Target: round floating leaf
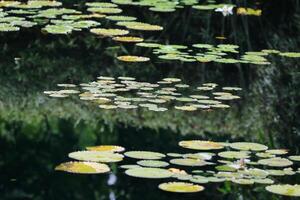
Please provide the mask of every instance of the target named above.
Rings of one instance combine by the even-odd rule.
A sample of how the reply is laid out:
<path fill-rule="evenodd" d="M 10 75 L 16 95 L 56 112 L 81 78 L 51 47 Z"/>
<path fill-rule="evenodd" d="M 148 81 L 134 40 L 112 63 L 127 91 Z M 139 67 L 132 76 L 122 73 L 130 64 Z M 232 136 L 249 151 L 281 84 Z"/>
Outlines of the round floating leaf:
<path fill-rule="evenodd" d="M 123 155 L 115 153 L 110 152 L 92 151 L 76 151 L 78 152 L 73 152 L 68 155 L 71 158 L 78 160 L 86 161 L 99 162 L 109 163 L 114 162 L 119 162 L 123 160 Z"/>
<path fill-rule="evenodd" d="M 48 25 L 42 30 L 44 30 L 48 33 L 55 34 L 68 34 L 72 32 L 73 28 L 72 26 L 64 25 Z"/>
<path fill-rule="evenodd" d="M 285 158 L 284 158 L 274 157 L 276 158 L 262 159 L 258 161 L 259 164 L 273 167 L 283 167 L 290 166 L 294 163 L 289 160 Z"/>
<path fill-rule="evenodd" d="M 126 37 L 128 36 L 125 36 L 121 37 L 114 37 L 113 40 L 121 42 L 142 42 L 143 40 L 143 38 L 137 37 L 128 37 L 130 36 Z"/>
<path fill-rule="evenodd" d="M 93 162 L 65 162 L 67 163 L 63 163 L 55 167 L 55 170 L 62 171 L 71 172 L 69 173 L 87 174 L 94 174 L 105 173 L 110 171 L 110 169 L 106 164 L 102 164 Z"/>
<path fill-rule="evenodd" d="M 114 105 L 107 105 L 103 104 L 105 105 L 99 105 L 99 108 L 109 110 L 118 108 L 118 106 Z"/>
<path fill-rule="evenodd" d="M 299 58 L 300 57 L 300 53 L 298 52 L 283 52 L 285 53 L 280 53 L 279 55 L 287 57 L 295 58 Z"/>
<path fill-rule="evenodd" d="M 286 149 L 270 149 L 265 151 L 267 152 L 265 153 L 268 153 L 276 155 L 283 155 L 288 153 L 288 150 Z"/>
<path fill-rule="evenodd" d="M 263 178 L 265 179 L 253 179 L 255 183 L 264 184 L 272 184 L 275 182 L 273 180 L 268 178 Z"/>
<path fill-rule="evenodd" d="M 177 159 L 172 159 L 171 158 L 170 163 L 183 166 L 204 166 L 209 164 L 211 164 L 203 160 L 192 159 L 186 158 L 179 158 Z"/>
<path fill-rule="evenodd" d="M 104 7 L 108 8 L 113 7 L 118 7 L 118 5 L 113 3 L 105 2 L 86 2 L 85 5 L 91 7 Z"/>
<path fill-rule="evenodd" d="M 138 165 L 121 165 L 120 168 L 125 169 L 139 168 L 142 166 Z"/>
<path fill-rule="evenodd" d="M 87 11 L 92 12 L 104 14 L 117 14 L 122 12 L 122 9 L 118 8 L 106 7 L 91 7 L 87 9 Z"/>
<path fill-rule="evenodd" d="M 242 90 L 242 88 L 236 87 L 224 87 L 221 89 L 231 91 L 238 91 Z"/>
<path fill-rule="evenodd" d="M 183 141 L 179 142 L 179 146 L 190 149 L 199 150 L 208 150 L 223 149 L 224 147 L 224 145 L 220 143 L 216 142 L 208 141 L 194 140 L 191 140 L 187 141 Z"/>
<path fill-rule="evenodd" d="M 94 28 L 89 31 L 97 35 L 108 36 L 115 36 L 126 35 L 130 32 L 128 30 L 120 29 L 110 29 L 98 28 Z"/>
<path fill-rule="evenodd" d="M 275 185 L 267 186 L 265 189 L 270 192 L 273 193 L 281 195 L 289 196 L 300 197 L 300 185 L 294 185 L 286 184 L 284 185 Z"/>
<path fill-rule="evenodd" d="M 199 192 L 205 189 L 204 188 L 203 186 L 202 186 L 190 183 L 180 182 L 169 182 L 167 183 L 163 183 L 158 186 L 159 188 L 160 189 L 169 192 L 186 193 L 190 193 Z"/>
<path fill-rule="evenodd" d="M 131 158 L 140 159 L 154 160 L 161 159 L 165 157 L 167 157 L 163 154 L 158 152 L 144 151 L 129 151 L 124 154 L 124 155 Z"/>
<path fill-rule="evenodd" d="M 188 105 L 189 106 L 175 106 L 174 108 L 178 110 L 187 111 L 195 111 L 198 109 L 196 107 Z"/>
<path fill-rule="evenodd" d="M 122 26 L 124 26 L 128 28 L 129 29 L 137 30 L 152 31 L 158 31 L 163 30 L 163 27 L 156 25 L 154 25 L 146 23 L 138 22 L 129 21 L 125 21 L 123 22 L 118 22 L 117 25 Z"/>
<path fill-rule="evenodd" d="M 195 153 L 191 154 L 191 153 L 189 154 L 184 154 L 183 157 L 186 158 L 200 159 L 203 160 L 211 160 L 212 158 L 212 156 L 216 155 L 213 153 Z"/>
<path fill-rule="evenodd" d="M 296 156 L 289 156 L 288 158 L 293 161 L 300 161 L 300 156 L 298 155 L 294 155 Z"/>
<path fill-rule="evenodd" d="M 226 151 L 218 153 L 218 156 L 225 158 L 234 159 L 238 159 L 249 158 L 250 156 L 248 152 L 242 151 Z"/>
<path fill-rule="evenodd" d="M 139 168 L 132 168 L 125 171 L 126 174 L 130 176 L 142 178 L 150 178 L 155 179 L 166 178 L 170 178 L 173 174 L 173 173 L 165 169 L 155 168 L 149 168 L 141 167 Z"/>
<path fill-rule="evenodd" d="M 236 143 L 231 143 L 230 146 L 231 148 L 239 150 L 250 151 L 263 151 L 268 149 L 268 147 L 264 145 L 256 143 L 240 142 L 234 142 Z"/>
<path fill-rule="evenodd" d="M 133 56 L 127 55 L 125 56 L 118 56 L 117 59 L 125 62 L 145 62 L 151 60 L 147 57 L 137 56 Z"/>
<path fill-rule="evenodd" d="M 167 156 L 172 157 L 183 157 L 183 154 L 175 153 L 167 153 Z"/>
<path fill-rule="evenodd" d="M 134 21 L 138 18 L 130 16 L 113 15 L 112 16 L 108 16 L 105 18 L 113 21 Z"/>
<path fill-rule="evenodd" d="M 250 185 L 254 184 L 254 181 L 249 179 L 231 179 L 232 182 L 237 184 L 244 185 Z"/>
<path fill-rule="evenodd" d="M 169 165 L 170 164 L 164 161 L 152 160 L 140 160 L 142 161 L 138 161 L 137 164 L 142 166 L 145 167 L 165 167 Z"/>
<path fill-rule="evenodd" d="M 101 151 L 116 152 L 121 152 L 125 150 L 125 148 L 120 146 L 110 145 L 102 145 L 98 146 L 94 146 L 86 147 L 87 150 L 92 151 Z"/>

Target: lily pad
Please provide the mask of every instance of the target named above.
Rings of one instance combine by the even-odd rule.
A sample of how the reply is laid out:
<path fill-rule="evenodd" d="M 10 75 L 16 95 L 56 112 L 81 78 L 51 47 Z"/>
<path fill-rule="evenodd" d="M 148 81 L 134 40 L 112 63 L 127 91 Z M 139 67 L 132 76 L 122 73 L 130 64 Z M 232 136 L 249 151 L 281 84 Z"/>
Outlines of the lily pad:
<path fill-rule="evenodd" d="M 172 159 L 171 158 L 170 163 L 183 166 L 204 166 L 209 164 L 211 164 L 203 160 L 192 159 L 186 158 L 175 158 L 177 159 Z"/>
<path fill-rule="evenodd" d="M 116 152 L 121 152 L 125 150 L 125 148 L 120 146 L 110 145 L 102 145 L 98 146 L 94 146 L 86 147 L 87 150 L 92 151 L 101 151 Z"/>
<path fill-rule="evenodd" d="M 133 177 L 144 178 L 156 179 L 165 178 L 170 178 L 173 174 L 173 173 L 165 169 L 157 168 L 151 168 L 141 167 L 139 168 L 132 168 L 125 171 L 125 175 L 126 174 Z"/>
<path fill-rule="evenodd" d="M 250 151 L 264 151 L 268 149 L 268 147 L 264 145 L 256 143 L 240 142 L 234 142 L 236 143 L 231 143 L 230 146 L 231 148 L 239 150 Z"/>
<path fill-rule="evenodd" d="M 98 28 L 94 28 L 89 31 L 97 35 L 106 36 L 115 36 L 126 35 L 130 32 L 128 30 L 120 29 L 110 29 Z"/>
<path fill-rule="evenodd" d="M 159 188 L 160 189 L 169 192 L 186 193 L 190 193 L 199 192 L 204 190 L 204 187 L 202 186 L 190 183 L 182 182 L 170 182 L 166 183 L 163 183 L 158 186 Z"/>
<path fill-rule="evenodd" d="M 179 142 L 179 146 L 190 149 L 199 150 L 210 150 L 223 149 L 224 147 L 224 145 L 220 143 L 216 142 L 209 141 L 195 140 L 191 140 L 187 141 L 183 141 Z"/>
<path fill-rule="evenodd" d="M 77 152 L 73 152 L 68 155 L 71 158 L 78 160 L 87 161 L 98 162 L 109 163 L 118 162 L 122 161 L 124 156 L 120 154 L 110 152 L 98 151 L 75 151 Z"/>
<path fill-rule="evenodd" d="M 152 160 L 140 160 L 142 161 L 138 161 L 137 164 L 142 166 L 145 167 L 166 167 L 170 164 L 164 161 Z"/>
<path fill-rule="evenodd" d="M 102 164 L 93 162 L 65 162 L 67 163 L 63 163 L 55 167 L 55 170 L 60 171 L 64 171 L 72 173 L 85 174 L 96 174 L 105 173 L 110 171 L 110 169 L 106 164 Z"/>
<path fill-rule="evenodd" d="M 125 62 L 146 62 L 150 60 L 148 57 L 136 56 L 127 55 L 125 56 L 118 56 L 117 59 Z"/>
<path fill-rule="evenodd" d="M 218 153 L 218 156 L 225 158 L 234 159 L 238 159 L 249 158 L 250 156 L 248 152 L 242 151 L 226 151 Z"/>
<path fill-rule="evenodd" d="M 282 158 L 276 157 L 274 158 L 262 159 L 258 161 L 259 164 L 273 167 L 285 167 L 290 166 L 294 163 L 293 162 L 285 158 Z"/>
<path fill-rule="evenodd" d="M 281 195 L 289 196 L 300 197 L 300 185 L 293 185 L 287 184 L 283 185 L 279 184 L 277 185 L 275 185 L 267 186 L 265 189 L 270 192 L 273 193 Z"/>
<path fill-rule="evenodd" d="M 152 160 L 158 160 L 163 158 L 166 157 L 164 154 L 158 152 L 146 151 L 129 151 L 124 154 L 124 155 L 128 157 L 137 159 Z"/>

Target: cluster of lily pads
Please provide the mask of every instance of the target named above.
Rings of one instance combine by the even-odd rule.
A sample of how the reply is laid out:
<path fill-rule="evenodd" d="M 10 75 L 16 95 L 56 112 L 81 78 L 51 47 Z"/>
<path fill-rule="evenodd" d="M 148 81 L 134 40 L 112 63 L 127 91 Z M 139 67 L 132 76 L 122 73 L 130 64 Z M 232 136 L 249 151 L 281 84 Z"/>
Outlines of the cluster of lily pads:
<path fill-rule="evenodd" d="M 37 0 L 31 0 L 27 2 L 11 1 L 0 1 L 0 32 L 19 31 L 20 27 L 27 28 L 42 24 L 45 27 L 41 30 L 51 34 L 68 34 L 74 31 L 80 31 L 83 29 L 89 29 L 92 33 L 103 36 L 121 36 L 129 33 L 128 29 L 152 31 L 163 30 L 161 26 L 134 21 L 138 19 L 131 16 L 115 15 L 122 12 L 122 10 L 117 4 L 108 2 L 88 2 L 84 5 L 88 8 L 84 12 L 71 8 L 62 8 L 62 3 L 57 1 Z M 97 20 L 101 18 L 112 21 L 116 21 L 118 26 L 126 27 L 127 29 L 113 29 L 97 28 L 102 24 Z M 139 43 L 142 39 L 138 38 Z M 117 41 L 123 41 L 122 38 Z"/>
<path fill-rule="evenodd" d="M 167 111 L 169 106 L 173 107 L 178 110 L 187 111 L 195 111 L 199 109 L 229 108 L 230 106 L 224 103 L 233 100 L 241 98 L 233 93 L 242 89 L 238 87 L 222 87 L 222 91 L 214 91 L 218 89 L 218 84 L 214 83 L 205 83 L 195 88 L 191 88 L 188 84 L 181 83 L 181 79 L 175 78 L 165 78 L 156 83 L 142 82 L 137 81 L 132 77 L 120 77 L 116 78 L 112 77 L 99 76 L 97 81 L 86 83 L 82 83 L 78 85 L 72 84 L 59 84 L 57 85 L 63 89 L 54 91 L 44 91 L 49 97 L 60 98 L 68 97 L 72 94 L 78 94 L 81 100 L 92 102 L 103 109 L 129 109 L 144 108 L 151 111 L 162 112 Z"/>
<path fill-rule="evenodd" d="M 119 166 L 121 169 L 125 169 L 125 174 L 131 177 L 153 179 L 166 179 L 170 181 L 159 184 L 159 189 L 170 192 L 178 192 L 182 193 L 199 192 L 206 188 L 202 184 L 213 183 L 230 182 L 242 185 L 251 185 L 255 184 L 266 185 L 265 189 L 272 193 L 290 196 L 300 196 L 300 185 L 280 184 L 275 183 L 277 176 L 291 176 L 300 173 L 300 168 L 296 169 L 297 162 L 300 162 L 300 155 L 292 155 L 285 157 L 288 153 L 288 149 L 270 149 L 266 146 L 258 143 L 240 142 L 227 143 L 219 142 L 196 140 L 179 141 L 179 146 L 188 149 L 193 150 L 198 152 L 180 153 L 165 153 L 149 151 L 127 151 L 122 154 L 121 152 L 125 151 L 125 147 L 110 145 L 104 145 L 88 147 L 83 151 L 70 152 L 69 157 L 79 161 L 62 163 L 54 169 L 73 173 L 90 174 L 95 174 L 104 173 L 110 171 L 108 163 L 114 163 L 123 161 L 124 157 L 129 158 L 130 162 Z"/>
<path fill-rule="evenodd" d="M 157 43 L 145 42 L 136 43 L 136 46 L 148 48 L 153 48 L 153 54 L 156 54 L 160 59 L 167 60 L 175 60 L 185 62 L 198 62 L 205 63 L 210 62 L 225 63 L 229 63 L 233 64 L 238 63 L 245 63 L 259 65 L 267 65 L 272 64 L 267 60 L 266 56 L 271 55 L 275 55 L 293 58 L 300 58 L 300 52 L 280 52 L 279 50 L 269 49 L 258 51 L 245 52 L 245 55 L 240 56 L 239 46 L 231 44 L 220 44 L 216 46 L 209 44 L 205 44 L 201 43 L 192 45 L 193 48 L 189 48 L 188 46 L 180 45 L 166 45 Z"/>

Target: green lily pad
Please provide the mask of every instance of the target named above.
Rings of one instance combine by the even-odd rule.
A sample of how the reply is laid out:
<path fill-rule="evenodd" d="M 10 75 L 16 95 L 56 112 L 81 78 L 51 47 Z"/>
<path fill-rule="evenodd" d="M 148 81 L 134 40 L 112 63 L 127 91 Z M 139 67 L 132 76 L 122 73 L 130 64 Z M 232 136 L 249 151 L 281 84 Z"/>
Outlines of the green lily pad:
<path fill-rule="evenodd" d="M 144 178 L 156 179 L 165 178 L 170 178 L 173 174 L 173 173 L 165 169 L 157 168 L 152 168 L 140 167 L 138 168 L 132 168 L 125 171 L 125 175 L 126 174 L 133 177 Z"/>
<path fill-rule="evenodd" d="M 218 156 L 225 158 L 234 159 L 238 159 L 249 158 L 250 156 L 248 152 L 244 151 L 226 151 L 218 153 Z"/>
<path fill-rule="evenodd" d="M 124 155 L 128 157 L 137 159 L 152 160 L 158 160 L 163 158 L 166 157 L 164 154 L 158 152 L 146 151 L 129 151 L 124 154 Z"/>
<path fill-rule="evenodd" d="M 284 167 L 293 165 L 293 162 L 285 158 L 282 158 L 276 157 L 274 158 L 262 159 L 258 161 L 259 164 L 273 167 Z"/>
<path fill-rule="evenodd" d="M 138 161 L 137 164 L 142 166 L 145 167 L 166 167 L 170 164 L 164 161 L 152 160 L 140 160 L 142 161 Z"/>
<path fill-rule="evenodd" d="M 289 156 L 288 158 L 293 161 L 300 161 L 300 155 L 296 155 L 292 156 Z"/>
<path fill-rule="evenodd" d="M 273 193 L 281 195 L 289 196 L 300 197 L 300 185 L 293 185 L 287 184 L 283 185 L 279 184 L 277 185 L 275 185 L 267 186 L 265 189 L 270 192 Z"/>
<path fill-rule="evenodd" d="M 170 163 L 183 166 L 204 166 L 209 164 L 211 164 L 203 160 L 192 159 L 186 158 L 178 158 L 176 159 L 172 159 L 171 158 Z"/>
<path fill-rule="evenodd" d="M 264 151 L 268 149 L 268 147 L 264 145 L 256 143 L 240 142 L 234 142 L 236 143 L 232 143 L 231 142 L 230 147 L 237 150 L 252 151 Z"/>

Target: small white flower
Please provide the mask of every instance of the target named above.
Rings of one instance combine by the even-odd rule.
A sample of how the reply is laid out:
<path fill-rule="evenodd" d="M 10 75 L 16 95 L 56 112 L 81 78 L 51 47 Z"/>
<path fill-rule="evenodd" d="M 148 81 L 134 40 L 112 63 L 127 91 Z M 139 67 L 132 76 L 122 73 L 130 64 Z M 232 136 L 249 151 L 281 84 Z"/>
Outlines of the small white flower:
<path fill-rule="evenodd" d="M 215 9 L 215 12 L 222 12 L 223 16 L 226 16 L 234 14 L 233 13 L 233 6 L 229 6 L 225 5 L 221 8 L 219 8 Z"/>

